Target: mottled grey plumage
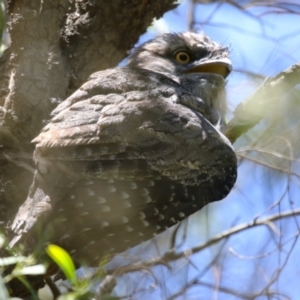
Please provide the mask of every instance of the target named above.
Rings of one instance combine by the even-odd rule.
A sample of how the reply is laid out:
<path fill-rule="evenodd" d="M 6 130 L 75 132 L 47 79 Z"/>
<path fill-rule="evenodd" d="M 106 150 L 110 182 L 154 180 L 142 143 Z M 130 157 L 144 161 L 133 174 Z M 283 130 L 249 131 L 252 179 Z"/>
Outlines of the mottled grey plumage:
<path fill-rule="evenodd" d="M 229 142 L 220 131 L 224 125 L 224 115 L 226 110 L 224 80 L 231 70 L 227 49 L 212 41 L 206 35 L 187 32 L 179 34 L 166 34 L 135 49 L 130 56 L 126 67 L 106 70 L 93 74 L 85 84 L 53 111 L 51 120 L 34 141 L 36 145 L 35 155 L 36 171 L 28 197 L 18 212 L 12 226 L 15 236 L 11 243 L 11 247 L 21 239 L 29 245 L 48 228 L 42 236 L 46 240 L 62 245 L 79 259 L 96 262 L 107 252 L 120 252 L 145 240 L 173 225 L 200 209 L 209 202 L 222 199 L 229 193 L 236 179 L 236 157 Z"/>

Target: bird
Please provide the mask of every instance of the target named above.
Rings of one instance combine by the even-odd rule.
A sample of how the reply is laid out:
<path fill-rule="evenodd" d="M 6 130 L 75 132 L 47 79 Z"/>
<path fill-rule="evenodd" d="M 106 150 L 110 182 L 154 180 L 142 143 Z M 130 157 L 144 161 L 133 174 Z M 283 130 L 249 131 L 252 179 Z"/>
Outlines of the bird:
<path fill-rule="evenodd" d="M 225 127 L 226 103 L 226 79 L 232 69 L 228 48 L 212 40 L 205 33 L 182 32 L 163 34 L 131 50 L 125 66 L 99 71 L 91 75 L 81 87 L 57 106 L 51 114 L 49 122 L 34 140 L 35 146 L 34 156 L 35 171 L 27 198 L 20 207 L 10 228 L 13 236 L 10 243 L 11 249 L 20 243 L 31 249 L 39 244 L 55 243 L 66 249 L 76 261 L 96 266 L 104 255 L 120 253 L 141 243 L 177 224 L 209 203 L 225 198 L 233 187 L 237 176 L 237 160 L 232 145 L 222 132 Z"/>

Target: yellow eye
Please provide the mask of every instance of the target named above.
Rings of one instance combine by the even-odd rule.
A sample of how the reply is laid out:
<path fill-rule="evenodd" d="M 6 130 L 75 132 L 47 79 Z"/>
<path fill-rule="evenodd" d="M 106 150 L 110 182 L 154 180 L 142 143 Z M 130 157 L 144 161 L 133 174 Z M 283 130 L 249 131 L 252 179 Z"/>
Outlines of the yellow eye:
<path fill-rule="evenodd" d="M 190 54 L 186 51 L 177 51 L 179 52 L 175 53 L 174 57 L 176 60 L 178 62 L 182 64 L 186 64 L 190 62 L 191 58 Z"/>

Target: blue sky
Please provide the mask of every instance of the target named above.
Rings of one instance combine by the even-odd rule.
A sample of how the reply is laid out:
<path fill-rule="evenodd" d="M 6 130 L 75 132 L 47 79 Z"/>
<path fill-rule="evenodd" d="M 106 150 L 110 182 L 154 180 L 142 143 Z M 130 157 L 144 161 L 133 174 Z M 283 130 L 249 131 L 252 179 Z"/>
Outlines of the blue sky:
<path fill-rule="evenodd" d="M 154 273 L 158 281 L 147 271 L 125 277 L 120 283 L 117 289 L 118 293 L 125 294 L 142 290 L 143 292 L 135 294 L 132 299 L 166 299 L 178 291 L 186 284 L 197 278 L 199 282 L 176 299 L 244 299 L 243 296 L 258 293 L 270 284 L 268 291 L 274 295 L 269 297 L 265 293 L 254 299 L 300 299 L 300 260 L 299 256 L 300 245 L 294 235 L 299 231 L 298 226 L 300 219 L 294 217 L 269 226 L 257 227 L 237 234 L 222 242 L 191 257 L 192 263 L 182 260 L 175 263 L 170 271 L 163 267 L 154 267 Z M 243 100 L 249 96 L 261 82 L 237 71 L 243 70 L 266 76 L 274 76 L 279 72 L 300 61 L 300 15 L 272 13 L 268 14 L 269 8 L 254 8 L 244 13 L 226 3 L 216 10 L 216 4 L 198 5 L 195 13 L 196 19 L 200 24 L 197 30 L 206 32 L 212 39 L 230 46 L 234 70 L 229 78 L 227 87 L 229 107 L 231 111 Z M 300 207 L 299 197 L 300 191 L 299 179 L 247 161 L 240 163 L 238 180 L 234 189 L 226 199 L 209 205 L 188 219 L 188 230 L 186 240 L 178 249 L 186 249 L 197 245 L 233 226 L 250 221 L 259 216 L 265 216 Z M 181 31 L 188 30 L 187 20 L 189 1 L 182 1 L 181 5 L 175 10 L 165 14 L 163 19 L 156 21 L 140 39 L 139 44 L 164 32 Z M 151 256 L 155 252 L 161 253 L 168 248 L 170 231 L 157 238 L 157 243 L 149 243 L 140 248 L 135 248 L 131 253 L 133 257 L 141 253 Z M 285 102 L 266 113 L 268 121 L 262 122 L 261 129 L 276 115 L 286 118 Z M 254 153 L 253 157 L 288 167 L 286 160 L 266 157 L 261 154 Z M 255 129 L 236 143 L 235 148 L 248 145 L 255 136 Z M 299 119 L 297 110 L 290 109 L 289 114 L 290 120 Z M 279 126 L 278 130 L 273 130 L 275 135 L 279 132 L 284 138 L 284 129 Z M 299 163 L 293 165 L 295 172 L 300 171 Z M 296 156 L 300 153 L 298 148 L 293 150 Z M 284 149 L 279 145 L 273 149 Z M 281 245 L 280 251 L 277 245 Z"/>

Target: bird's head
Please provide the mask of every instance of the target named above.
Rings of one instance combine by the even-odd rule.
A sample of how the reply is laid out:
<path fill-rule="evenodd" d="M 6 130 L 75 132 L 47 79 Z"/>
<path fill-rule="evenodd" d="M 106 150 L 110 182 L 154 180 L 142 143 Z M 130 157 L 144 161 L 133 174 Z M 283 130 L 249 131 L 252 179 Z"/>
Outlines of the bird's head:
<path fill-rule="evenodd" d="M 191 32 L 184 32 L 182 33 L 173 33 L 165 34 L 155 39 L 148 41 L 139 47 L 134 49 L 131 54 L 128 61 L 128 66 L 142 68 L 165 74 L 168 76 L 181 76 L 185 74 L 198 73 L 210 73 L 220 75 L 224 79 L 228 76 L 232 69 L 231 63 L 228 57 L 228 49 L 213 41 L 207 36 L 204 34 L 198 34 Z"/>
<path fill-rule="evenodd" d="M 184 32 L 182 33 L 173 33 L 165 34 L 142 45 L 134 49 L 131 54 L 128 61 L 128 66 L 131 67 L 141 68 L 161 73 L 178 82 L 186 89 L 195 96 L 201 98 L 210 109 L 210 114 L 206 116 L 209 121 L 218 128 L 222 130 L 225 124 L 225 116 L 227 108 L 225 90 L 225 80 L 231 71 L 232 67 L 229 57 L 228 47 L 225 47 L 213 41 L 203 33 L 198 34 L 191 32 Z"/>

